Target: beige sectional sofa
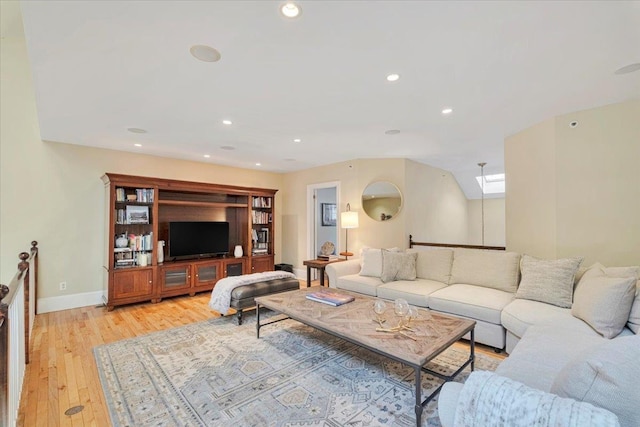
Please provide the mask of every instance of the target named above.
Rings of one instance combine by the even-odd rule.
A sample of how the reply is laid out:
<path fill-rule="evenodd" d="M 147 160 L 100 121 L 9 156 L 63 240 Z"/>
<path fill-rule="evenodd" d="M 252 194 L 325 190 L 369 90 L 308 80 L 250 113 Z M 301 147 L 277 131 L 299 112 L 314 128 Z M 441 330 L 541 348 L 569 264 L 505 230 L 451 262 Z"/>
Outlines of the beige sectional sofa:
<path fill-rule="evenodd" d="M 364 249 L 360 259 L 328 265 L 330 286 L 388 299 L 403 298 L 412 304 L 453 315 L 476 320 L 476 340 L 499 349 L 505 348 L 510 355 L 491 376 L 508 379 L 515 390 L 506 403 L 493 396 L 474 395 L 459 383 L 447 383 L 439 396 L 439 414 L 444 427 L 462 425 L 512 425 L 484 421 L 476 408 L 469 409 L 468 401 L 496 403 L 489 411 L 495 419 L 509 419 L 508 411 L 536 411 L 536 425 L 553 425 L 552 420 L 562 412 L 576 425 L 640 426 L 640 363 L 640 276 L 640 267 L 607 268 L 599 264 L 578 271 L 581 259 L 541 260 L 515 253 L 454 248 L 456 249 L 407 250 L 415 255 L 404 255 L 405 264 L 415 263 L 413 279 L 406 265 L 385 274 L 383 262 L 390 251 Z M 589 405 L 605 412 L 604 418 L 584 419 L 604 415 L 589 410 Z M 490 394 L 488 383 L 478 388 Z M 381 253 L 381 259 L 367 252 Z M 477 416 L 475 424 L 468 422 Z M 520 425 L 515 417 L 513 425 Z"/>
<path fill-rule="evenodd" d="M 391 300 L 398 298 L 404 298 L 411 304 L 460 317 L 476 320 L 475 341 L 500 349 L 505 348 L 505 329 L 501 322 L 501 314 L 504 308 L 513 301 L 518 286 L 520 254 L 501 251 L 465 249 L 407 250 L 408 254 L 415 254 L 415 276 L 404 279 L 383 281 L 382 272 L 383 261 L 382 256 L 395 251 L 364 248 L 361 254 L 361 258 L 328 265 L 326 269 L 331 287 L 352 291 Z"/>

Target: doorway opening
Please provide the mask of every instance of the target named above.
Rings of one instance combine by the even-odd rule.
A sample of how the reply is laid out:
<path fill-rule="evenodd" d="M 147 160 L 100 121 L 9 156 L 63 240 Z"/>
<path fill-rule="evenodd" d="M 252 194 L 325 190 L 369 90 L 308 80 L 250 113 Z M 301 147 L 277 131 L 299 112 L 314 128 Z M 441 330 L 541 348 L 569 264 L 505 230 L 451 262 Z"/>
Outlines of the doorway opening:
<path fill-rule="evenodd" d="M 321 252 L 323 248 L 331 248 L 332 244 L 334 249 L 333 254 L 339 253 L 339 209 L 340 203 L 339 199 L 340 189 L 340 183 L 337 181 L 307 185 L 307 195 L 308 199 L 307 206 L 307 226 L 308 234 L 307 239 L 308 243 L 307 254 L 307 259 L 315 259 Z M 317 270 L 312 268 L 313 280 L 317 278 Z"/>

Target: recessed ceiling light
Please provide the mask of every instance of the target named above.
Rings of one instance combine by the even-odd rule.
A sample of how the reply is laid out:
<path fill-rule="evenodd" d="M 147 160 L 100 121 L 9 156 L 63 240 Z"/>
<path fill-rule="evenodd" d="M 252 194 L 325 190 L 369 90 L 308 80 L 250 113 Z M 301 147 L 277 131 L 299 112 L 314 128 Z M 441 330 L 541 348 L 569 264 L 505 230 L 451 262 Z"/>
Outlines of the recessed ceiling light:
<path fill-rule="evenodd" d="M 135 143 L 134 146 L 137 147 L 142 147 L 142 144 L 138 143 Z"/>
<path fill-rule="evenodd" d="M 220 147 L 221 149 L 230 151 L 235 150 L 235 147 L 226 145 Z"/>
<path fill-rule="evenodd" d="M 288 18 L 294 18 L 300 15 L 301 11 L 301 8 L 294 3 L 292 2 L 287 2 L 281 6 L 280 10 L 283 15 Z"/>
<path fill-rule="evenodd" d="M 398 80 L 399 80 L 400 76 L 399 74 L 390 74 L 386 76 L 387 81 L 394 82 Z"/>
<path fill-rule="evenodd" d="M 261 163 L 255 163 L 256 166 L 261 166 Z"/>
<path fill-rule="evenodd" d="M 640 63 L 635 63 L 622 67 L 614 72 L 614 74 L 620 75 L 622 74 L 626 74 L 634 72 L 640 70 Z"/>
<path fill-rule="evenodd" d="M 400 133 L 400 130 L 395 129 L 391 129 L 391 130 L 384 131 L 386 135 L 395 135 Z"/>
<path fill-rule="evenodd" d="M 195 45 L 190 48 L 190 52 L 195 58 L 204 62 L 216 62 L 221 59 L 221 55 L 219 51 L 212 47 L 204 45 Z"/>
<path fill-rule="evenodd" d="M 144 129 L 132 127 L 128 128 L 127 127 L 127 131 L 134 133 L 143 134 L 148 132 Z"/>
<path fill-rule="evenodd" d="M 223 120 L 222 123 L 226 125 L 231 125 L 232 123 L 232 121 L 230 120 Z"/>
<path fill-rule="evenodd" d="M 301 140 L 300 138 L 299 138 L 297 138 L 292 141 L 297 143 L 302 141 Z"/>
<path fill-rule="evenodd" d="M 210 158 L 210 155 L 209 154 L 205 154 L 204 157 L 205 158 Z"/>
<path fill-rule="evenodd" d="M 452 113 L 453 111 L 453 109 L 451 108 L 445 108 L 442 110 L 442 114 L 447 115 Z"/>
<path fill-rule="evenodd" d="M 284 161 L 291 162 L 296 160 L 292 158 L 285 158 Z"/>

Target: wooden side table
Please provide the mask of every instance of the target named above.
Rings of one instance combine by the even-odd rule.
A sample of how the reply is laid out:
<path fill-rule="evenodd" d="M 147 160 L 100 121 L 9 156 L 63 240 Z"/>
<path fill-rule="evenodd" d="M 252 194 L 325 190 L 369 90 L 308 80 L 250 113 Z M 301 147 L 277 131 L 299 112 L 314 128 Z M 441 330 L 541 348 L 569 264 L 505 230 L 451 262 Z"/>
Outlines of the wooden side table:
<path fill-rule="evenodd" d="M 307 270 L 307 287 L 311 287 L 311 268 L 314 268 L 318 270 L 320 275 L 320 286 L 324 286 L 324 275 L 326 266 L 331 263 L 344 261 L 344 259 L 326 260 L 315 259 L 313 260 L 309 260 L 303 261 L 303 265 L 305 265 Z"/>

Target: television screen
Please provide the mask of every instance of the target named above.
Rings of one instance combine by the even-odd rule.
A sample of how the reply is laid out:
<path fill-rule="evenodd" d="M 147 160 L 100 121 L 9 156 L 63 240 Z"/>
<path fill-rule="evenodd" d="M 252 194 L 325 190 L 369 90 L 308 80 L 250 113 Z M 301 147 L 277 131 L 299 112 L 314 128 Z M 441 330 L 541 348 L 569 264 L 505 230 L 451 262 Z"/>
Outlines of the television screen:
<path fill-rule="evenodd" d="M 169 257 L 174 258 L 181 258 L 196 257 L 225 254 L 229 252 L 229 222 L 169 222 Z"/>

